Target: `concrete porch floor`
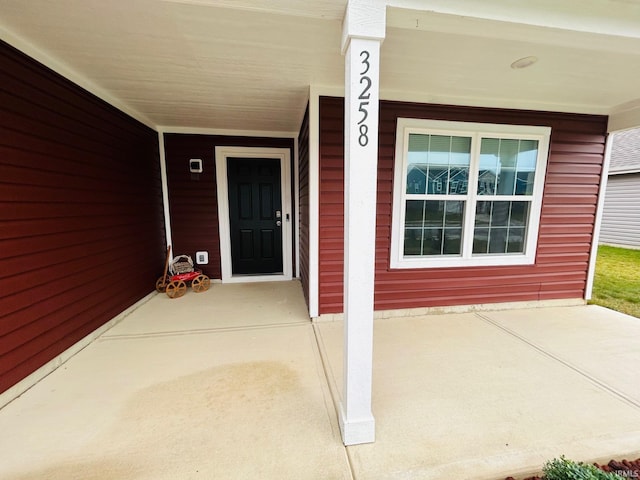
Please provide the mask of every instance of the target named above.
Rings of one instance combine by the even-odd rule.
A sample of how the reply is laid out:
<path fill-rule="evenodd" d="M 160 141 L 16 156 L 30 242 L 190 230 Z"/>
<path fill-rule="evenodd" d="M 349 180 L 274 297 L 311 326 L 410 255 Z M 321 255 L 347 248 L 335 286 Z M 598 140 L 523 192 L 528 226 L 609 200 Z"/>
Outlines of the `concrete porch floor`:
<path fill-rule="evenodd" d="M 42 381 L 0 411 L 0 478 L 8 480 L 137 479 L 497 479 L 538 470 L 546 460 L 562 455 L 581 461 L 640 455 L 640 320 L 595 306 L 561 307 L 381 319 L 375 321 L 373 409 L 377 424 L 377 443 L 345 448 L 341 443 L 334 403 L 341 391 L 342 321 L 309 323 L 299 282 L 214 285 L 210 291 L 173 300 L 156 295 Z"/>

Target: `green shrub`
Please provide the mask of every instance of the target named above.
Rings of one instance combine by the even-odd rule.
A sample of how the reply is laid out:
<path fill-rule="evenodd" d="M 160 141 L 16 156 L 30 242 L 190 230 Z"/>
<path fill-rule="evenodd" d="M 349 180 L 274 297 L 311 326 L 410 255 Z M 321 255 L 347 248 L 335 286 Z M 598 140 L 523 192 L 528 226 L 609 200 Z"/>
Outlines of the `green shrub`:
<path fill-rule="evenodd" d="M 565 459 L 563 456 L 558 459 L 554 459 L 545 463 L 543 470 L 545 480 L 620 480 L 621 477 L 612 473 L 603 471 L 594 466 L 589 464 L 577 463 L 571 460 Z"/>

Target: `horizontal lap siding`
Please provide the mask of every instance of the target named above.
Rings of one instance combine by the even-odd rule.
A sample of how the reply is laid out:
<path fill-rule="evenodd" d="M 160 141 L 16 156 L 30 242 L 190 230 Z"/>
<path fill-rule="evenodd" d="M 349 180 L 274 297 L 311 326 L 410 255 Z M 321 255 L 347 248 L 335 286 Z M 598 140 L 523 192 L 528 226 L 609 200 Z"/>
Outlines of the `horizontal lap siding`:
<path fill-rule="evenodd" d="M 307 107 L 298 138 L 299 174 L 299 220 L 300 276 L 304 294 L 308 306 L 309 304 L 309 226 L 310 222 L 309 211 L 309 110 Z"/>
<path fill-rule="evenodd" d="M 640 248 L 640 173 L 630 174 L 612 175 L 608 178 L 600 236 L 600 242 L 605 243 Z"/>
<path fill-rule="evenodd" d="M 164 259 L 164 227 L 157 133 L 5 44 L 0 42 L 0 293 L 0 392 L 5 390 L 152 291 Z"/>
<path fill-rule="evenodd" d="M 584 293 L 606 135 L 606 117 L 581 115 L 385 102 L 381 101 L 377 206 L 375 305 L 377 310 L 566 298 L 582 298 Z M 541 218 L 536 263 L 531 266 L 481 267 L 438 269 L 389 269 L 396 121 L 400 117 L 476 122 L 551 126 L 552 135 Z M 321 98 L 320 110 L 320 313 L 342 312 L 343 262 L 343 99 Z"/>
<path fill-rule="evenodd" d="M 293 160 L 293 140 L 286 138 L 266 138 L 187 134 L 165 134 L 164 139 L 170 210 L 173 253 L 177 255 L 184 254 L 191 256 L 195 261 L 195 251 L 209 251 L 209 264 L 197 266 L 206 274 L 212 278 L 221 279 L 221 260 L 214 151 L 217 146 L 289 148 Z M 203 159 L 203 174 L 191 174 L 189 170 L 189 159 Z"/>
<path fill-rule="evenodd" d="M 343 159 L 343 142 L 344 138 L 343 127 L 343 101 L 339 99 L 320 98 L 319 107 L 320 126 L 319 139 L 319 156 L 320 160 L 319 183 L 319 314 L 338 312 L 342 312 L 343 268 L 343 224 L 344 220 L 343 195 L 344 174 Z"/>

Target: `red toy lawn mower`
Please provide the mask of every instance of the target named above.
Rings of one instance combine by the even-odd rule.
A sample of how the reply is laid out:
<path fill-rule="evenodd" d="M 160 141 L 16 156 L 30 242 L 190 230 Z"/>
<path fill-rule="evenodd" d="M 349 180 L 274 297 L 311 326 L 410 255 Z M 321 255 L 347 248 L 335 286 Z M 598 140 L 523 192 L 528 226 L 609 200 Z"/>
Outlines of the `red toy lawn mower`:
<path fill-rule="evenodd" d="M 173 261 L 169 262 L 170 250 L 170 245 L 167 250 L 167 254 L 164 273 L 156 282 L 156 290 L 161 293 L 166 293 L 169 298 L 178 298 L 182 296 L 186 293 L 188 284 L 190 284 L 193 291 L 197 293 L 204 292 L 210 288 L 210 279 L 199 270 L 194 269 L 193 260 L 187 255 L 181 255 L 174 258 Z"/>

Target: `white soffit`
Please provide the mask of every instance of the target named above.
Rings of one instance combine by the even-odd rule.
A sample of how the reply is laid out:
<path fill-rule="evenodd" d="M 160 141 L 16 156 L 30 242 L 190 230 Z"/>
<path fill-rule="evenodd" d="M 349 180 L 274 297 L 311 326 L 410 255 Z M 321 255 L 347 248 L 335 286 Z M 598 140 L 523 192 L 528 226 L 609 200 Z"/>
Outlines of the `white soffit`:
<path fill-rule="evenodd" d="M 340 84 L 343 80 L 343 60 L 340 53 L 341 22 L 344 0 L 321 2 L 308 16 L 267 13 L 250 6 L 264 2 L 232 2 L 242 8 L 221 8 L 216 5 L 230 2 L 144 0 L 135 1 L 59 0 L 52 2 L 45 0 L 0 0 L 0 28 L 27 41 L 49 57 L 51 66 L 67 65 L 66 70 L 77 72 L 113 99 L 146 117 L 155 125 L 214 129 L 289 132 L 298 130 L 300 114 L 305 108 L 310 84 Z M 283 10 L 287 2 L 276 2 Z"/>
<path fill-rule="evenodd" d="M 575 112 L 611 114 L 628 110 L 637 103 L 637 79 L 640 74 L 640 2 L 632 3 L 622 0 L 566 2 L 506 2 L 497 0 L 480 3 L 463 0 L 432 1 L 410 0 L 389 0 L 389 4 L 417 7 L 428 3 L 430 11 L 389 7 L 387 14 L 387 37 L 383 46 L 383 72 L 382 83 L 385 96 L 402 100 Z M 515 70 L 509 67 L 514 60 L 530 56 L 538 56 L 539 62 L 527 69 Z M 408 80 L 421 77 L 420 91 L 414 93 L 415 83 Z M 595 19 L 591 17 L 596 13 L 603 17 Z M 459 14 L 463 6 L 467 15 Z M 617 9 L 618 4 L 628 8 Z"/>
<path fill-rule="evenodd" d="M 526 37 L 506 40 L 492 37 L 392 28 L 388 28 L 387 35 L 382 47 L 382 60 L 381 85 L 385 96 L 403 100 L 488 106 L 606 114 L 614 107 L 638 95 L 637 80 L 640 76 L 640 44 L 636 53 L 592 50 L 578 47 L 567 47 L 544 42 L 535 42 Z M 540 61 L 527 69 L 514 70 L 510 66 L 516 59 L 536 55 Z"/>
<path fill-rule="evenodd" d="M 344 60 L 340 53 L 341 25 L 347 0 L 134 0 L 0 0 L 0 35 L 18 48 L 31 44 L 39 60 L 77 81 L 102 97 L 155 126 L 232 131 L 296 132 L 308 98 L 309 85 L 322 92 L 341 92 L 344 84 Z M 381 52 L 381 98 L 411 101 L 607 114 L 614 114 L 610 124 L 623 129 L 640 123 L 640 96 L 635 84 L 640 75 L 640 2 L 625 0 L 513 0 L 388 0 L 387 33 Z M 536 55 L 540 61 L 527 69 L 514 70 L 509 67 L 516 59 Z"/>

